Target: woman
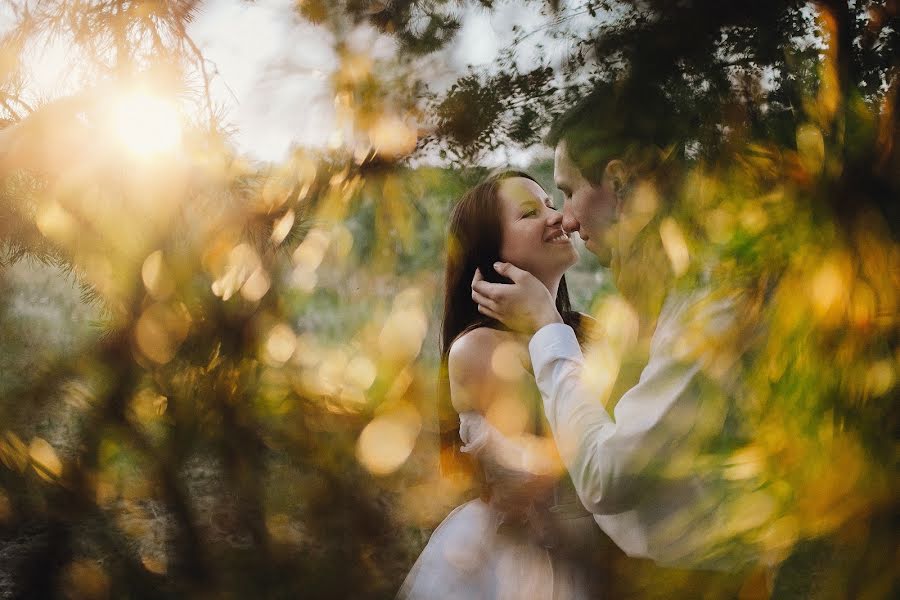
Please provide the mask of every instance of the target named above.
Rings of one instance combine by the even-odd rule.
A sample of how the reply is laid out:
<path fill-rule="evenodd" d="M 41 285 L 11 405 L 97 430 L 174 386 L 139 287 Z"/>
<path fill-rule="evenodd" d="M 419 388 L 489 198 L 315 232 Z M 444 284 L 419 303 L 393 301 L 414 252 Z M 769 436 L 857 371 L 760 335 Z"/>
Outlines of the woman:
<path fill-rule="evenodd" d="M 453 211 L 450 223 L 442 340 L 442 393 L 458 414 L 459 449 L 474 459 L 481 484 L 481 497 L 456 508 L 436 530 L 398 593 L 402 599 L 597 598 L 595 571 L 587 566 L 585 550 L 600 533 L 573 493 L 544 420 L 524 340 L 480 313 L 471 296 L 470 283 L 477 267 L 487 279 L 499 280 L 491 265 L 499 259 L 527 269 L 548 287 L 564 320 L 580 333 L 583 317 L 571 310 L 563 274 L 578 258 L 571 241 L 561 227 L 561 217 L 540 185 L 528 174 L 508 170 L 485 180 L 467 193 Z"/>

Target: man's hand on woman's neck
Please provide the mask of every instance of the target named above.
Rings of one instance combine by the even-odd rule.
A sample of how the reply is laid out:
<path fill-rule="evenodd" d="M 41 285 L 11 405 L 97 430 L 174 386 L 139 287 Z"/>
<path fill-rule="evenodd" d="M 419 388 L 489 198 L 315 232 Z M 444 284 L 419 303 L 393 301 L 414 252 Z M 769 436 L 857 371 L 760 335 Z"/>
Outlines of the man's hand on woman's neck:
<path fill-rule="evenodd" d="M 472 297 L 478 305 L 480 312 L 501 322 L 512 330 L 530 336 L 546 325 L 553 323 L 563 323 L 562 318 L 556 308 L 556 294 L 559 284 L 558 279 L 552 292 L 546 284 L 531 274 L 508 263 L 495 263 L 495 270 L 500 274 L 512 280 L 512 284 L 491 283 L 484 280 L 478 271 L 473 279 L 472 288 Z"/>

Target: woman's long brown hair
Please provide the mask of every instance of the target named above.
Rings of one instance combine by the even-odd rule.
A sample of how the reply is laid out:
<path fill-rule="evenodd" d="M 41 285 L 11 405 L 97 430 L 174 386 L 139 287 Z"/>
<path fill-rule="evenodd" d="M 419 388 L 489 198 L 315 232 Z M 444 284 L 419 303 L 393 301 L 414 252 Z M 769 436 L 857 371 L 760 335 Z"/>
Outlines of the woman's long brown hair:
<path fill-rule="evenodd" d="M 516 177 L 526 178 L 540 185 L 534 177 L 522 171 L 506 170 L 491 175 L 468 191 L 455 206 L 450 217 L 448 234 L 444 292 L 444 304 L 440 345 L 441 356 L 438 397 L 438 413 L 441 441 L 441 469 L 445 474 L 470 470 L 469 461 L 460 453 L 459 418 L 451 403 L 449 385 L 448 356 L 452 343 L 464 333 L 479 327 L 507 330 L 503 323 L 481 314 L 471 296 L 471 285 L 476 269 L 480 269 L 483 277 L 488 281 L 510 283 L 493 269 L 493 263 L 500 260 L 502 237 L 501 208 L 498 193 L 502 181 Z M 557 291 L 556 306 L 565 323 L 572 327 L 581 340 L 582 319 L 580 314 L 572 310 L 564 275 Z"/>

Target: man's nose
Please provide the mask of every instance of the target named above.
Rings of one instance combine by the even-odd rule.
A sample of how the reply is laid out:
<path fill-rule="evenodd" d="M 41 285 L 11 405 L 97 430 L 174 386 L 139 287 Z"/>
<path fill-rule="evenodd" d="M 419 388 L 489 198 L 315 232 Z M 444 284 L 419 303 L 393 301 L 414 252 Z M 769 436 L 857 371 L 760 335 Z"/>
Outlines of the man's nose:
<path fill-rule="evenodd" d="M 571 201 L 566 201 L 560 214 L 561 218 L 562 229 L 568 234 L 570 234 L 579 231 L 580 227 L 580 223 L 574 216 L 572 213 Z"/>

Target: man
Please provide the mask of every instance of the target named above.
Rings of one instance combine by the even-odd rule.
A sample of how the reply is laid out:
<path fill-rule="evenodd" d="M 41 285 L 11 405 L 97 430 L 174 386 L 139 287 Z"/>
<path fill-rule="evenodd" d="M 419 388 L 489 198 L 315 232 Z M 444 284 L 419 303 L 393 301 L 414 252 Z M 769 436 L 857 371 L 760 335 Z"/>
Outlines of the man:
<path fill-rule="evenodd" d="M 510 264 L 498 263 L 495 270 L 513 281 L 509 284 L 494 284 L 475 276 L 472 295 L 482 312 L 531 337 L 529 347 L 535 377 L 543 398 L 546 416 L 581 500 L 603 530 L 629 556 L 653 559 L 659 565 L 730 570 L 746 564 L 754 555 L 745 544 L 728 536 L 729 516 L 720 510 L 726 497 L 740 492 L 721 477 L 720 471 L 698 467 L 698 459 L 721 429 L 727 412 L 728 380 L 711 381 L 703 353 L 685 342 L 689 323 L 703 323 L 703 330 L 715 335 L 734 325 L 729 302 L 714 302 L 702 292 L 673 293 L 674 276 L 658 231 L 666 217 L 657 179 L 659 165 L 644 139 L 637 146 L 621 143 L 623 131 L 599 131 L 598 116 L 606 108 L 594 98 L 571 110 L 552 131 L 548 142 L 555 145 L 554 178 L 565 197 L 562 225 L 567 232 L 578 232 L 588 249 L 611 268 L 620 293 L 636 308 L 642 323 L 653 332 L 648 360 L 638 383 L 620 397 L 612 418 L 582 375 L 598 368 L 587 364 L 572 329 L 563 324 L 546 289 L 532 275 Z"/>

